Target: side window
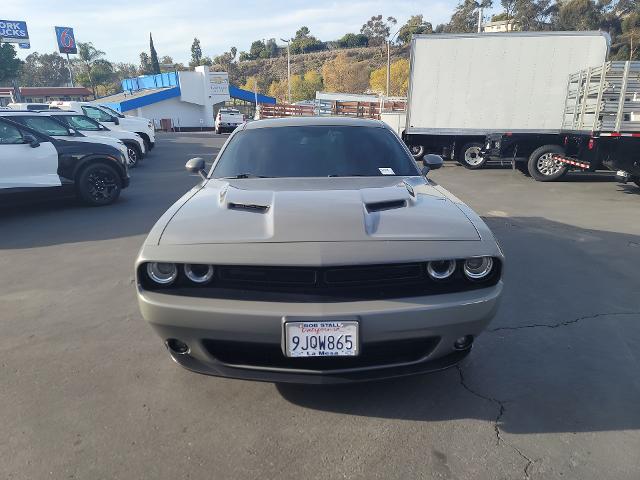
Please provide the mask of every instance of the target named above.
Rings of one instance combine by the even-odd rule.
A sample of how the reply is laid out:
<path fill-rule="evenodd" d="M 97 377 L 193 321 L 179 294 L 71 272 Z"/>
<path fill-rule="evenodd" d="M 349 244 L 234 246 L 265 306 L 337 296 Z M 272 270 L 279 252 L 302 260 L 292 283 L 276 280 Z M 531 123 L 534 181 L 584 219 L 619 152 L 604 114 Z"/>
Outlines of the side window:
<path fill-rule="evenodd" d="M 0 121 L 0 144 L 20 144 L 24 143 L 24 141 L 20 130 L 12 125 Z"/>
<path fill-rule="evenodd" d="M 112 121 L 112 116 L 97 108 L 93 107 L 83 106 L 82 108 L 85 114 L 89 117 L 100 122 L 107 122 Z"/>

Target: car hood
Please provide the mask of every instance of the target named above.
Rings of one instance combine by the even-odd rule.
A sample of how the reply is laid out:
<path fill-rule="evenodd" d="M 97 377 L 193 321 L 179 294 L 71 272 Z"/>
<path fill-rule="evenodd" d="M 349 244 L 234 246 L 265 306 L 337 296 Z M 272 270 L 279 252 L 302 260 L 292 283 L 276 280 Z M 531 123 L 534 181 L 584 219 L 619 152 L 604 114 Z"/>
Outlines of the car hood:
<path fill-rule="evenodd" d="M 210 180 L 187 200 L 173 215 L 164 228 L 158 244 L 173 245 L 219 243 L 289 242 L 315 242 L 419 240 L 464 240 L 479 241 L 480 237 L 474 225 L 457 205 L 421 177 L 385 177 L 355 178 L 344 178 Z"/>

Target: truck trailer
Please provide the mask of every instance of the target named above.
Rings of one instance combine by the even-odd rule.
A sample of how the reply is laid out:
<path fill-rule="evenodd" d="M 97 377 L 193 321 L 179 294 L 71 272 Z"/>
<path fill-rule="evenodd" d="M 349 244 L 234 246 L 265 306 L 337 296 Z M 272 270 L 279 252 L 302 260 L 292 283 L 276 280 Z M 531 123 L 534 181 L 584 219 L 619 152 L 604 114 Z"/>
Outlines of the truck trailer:
<path fill-rule="evenodd" d="M 417 160 L 427 153 L 435 153 L 457 160 L 467 168 L 474 169 L 482 168 L 488 161 L 511 162 L 523 170 L 522 162 L 528 161 L 529 156 L 547 140 L 560 138 L 562 132 L 568 79 L 571 74 L 587 68 L 601 66 L 606 60 L 610 40 L 605 32 L 529 32 L 435 35 L 414 35 L 411 45 L 410 76 L 405 127 L 399 132 Z M 484 153 L 488 137 L 499 138 L 525 134 L 527 141 L 520 142 L 515 156 L 507 157 L 494 150 L 492 157 Z"/>

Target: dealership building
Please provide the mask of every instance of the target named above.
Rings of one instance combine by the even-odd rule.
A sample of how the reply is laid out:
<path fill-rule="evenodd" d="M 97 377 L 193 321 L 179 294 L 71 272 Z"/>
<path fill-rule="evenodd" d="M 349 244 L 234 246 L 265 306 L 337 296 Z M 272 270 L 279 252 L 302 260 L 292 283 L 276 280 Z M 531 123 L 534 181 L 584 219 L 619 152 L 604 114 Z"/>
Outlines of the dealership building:
<path fill-rule="evenodd" d="M 215 116 L 220 108 L 227 106 L 236 108 L 249 117 L 253 115 L 256 104 L 276 104 L 275 98 L 242 89 L 229 84 L 227 72 L 212 72 L 208 66 L 197 66 L 194 71 L 169 72 L 126 79 L 122 81 L 122 93 L 98 99 L 97 101 L 126 114 L 153 119 L 157 127 L 179 129 L 213 129 Z"/>

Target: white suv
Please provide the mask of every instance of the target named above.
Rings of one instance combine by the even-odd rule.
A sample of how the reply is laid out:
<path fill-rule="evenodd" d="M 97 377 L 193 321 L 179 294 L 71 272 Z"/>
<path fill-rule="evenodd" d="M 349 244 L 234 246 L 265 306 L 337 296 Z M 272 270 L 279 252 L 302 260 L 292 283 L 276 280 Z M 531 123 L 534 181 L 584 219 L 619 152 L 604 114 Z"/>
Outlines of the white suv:
<path fill-rule="evenodd" d="M 140 135 L 132 132 L 121 130 L 112 130 L 87 116 L 76 112 L 56 110 L 49 110 L 44 112 L 56 120 L 88 137 L 108 137 L 117 139 L 124 143 L 127 148 L 127 152 L 129 161 L 129 167 L 134 167 L 146 155 L 146 146 L 144 141 Z"/>
<path fill-rule="evenodd" d="M 73 111 L 87 116 L 98 122 L 104 124 L 111 129 L 128 131 L 136 133 L 144 140 L 147 152 L 154 148 L 155 140 L 155 132 L 153 122 L 147 119 L 136 117 L 126 116 L 112 110 L 109 110 L 99 105 L 89 102 L 59 101 L 55 101 L 50 103 L 50 108 L 54 108 L 67 111 Z"/>

